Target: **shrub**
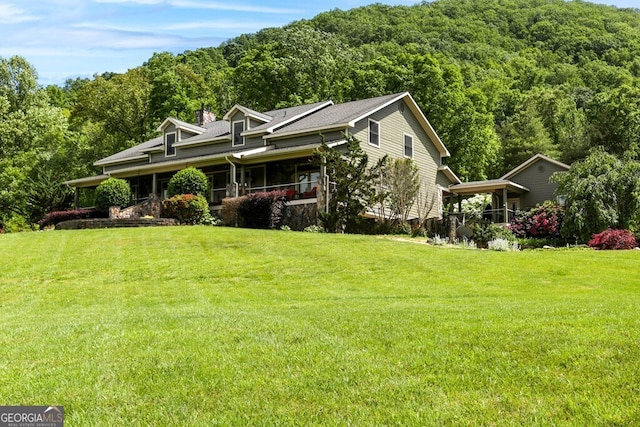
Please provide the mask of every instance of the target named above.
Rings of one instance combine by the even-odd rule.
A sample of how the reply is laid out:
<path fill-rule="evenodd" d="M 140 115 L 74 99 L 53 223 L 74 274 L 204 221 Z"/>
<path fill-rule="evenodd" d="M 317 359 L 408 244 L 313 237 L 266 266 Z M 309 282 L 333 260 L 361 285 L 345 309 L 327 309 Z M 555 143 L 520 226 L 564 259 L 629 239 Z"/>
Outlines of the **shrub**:
<path fill-rule="evenodd" d="M 131 197 L 131 190 L 127 181 L 122 179 L 110 178 L 98 185 L 95 196 L 96 200 L 96 207 L 99 209 L 106 209 L 112 206 L 127 206 Z"/>
<path fill-rule="evenodd" d="M 206 175 L 200 170 L 193 167 L 188 167 L 177 172 L 170 180 L 168 186 L 168 196 L 171 197 L 181 194 L 188 194 L 206 196 L 209 188 L 209 181 Z"/>
<path fill-rule="evenodd" d="M 473 233 L 472 239 L 481 247 L 483 247 L 493 240 L 502 239 L 512 242 L 517 239 L 511 230 L 502 226 L 483 220 L 481 220 L 469 225 Z"/>
<path fill-rule="evenodd" d="M 224 225 L 234 227 L 238 226 L 238 208 L 240 204 L 242 197 L 235 197 L 231 198 L 224 198 L 222 201 L 222 208 L 220 212 L 220 217 Z"/>
<path fill-rule="evenodd" d="M 99 216 L 96 211 L 88 209 L 77 209 L 79 210 L 60 211 L 56 211 L 50 212 L 43 217 L 38 223 L 41 228 L 48 227 L 46 226 L 56 225 L 61 222 L 70 220 L 79 219 L 95 218 L 95 217 Z"/>
<path fill-rule="evenodd" d="M 619 229 L 608 229 L 600 233 L 593 235 L 592 239 L 588 242 L 588 246 L 600 250 L 626 250 L 638 247 L 636 239 L 630 231 Z"/>
<path fill-rule="evenodd" d="M 304 232 L 317 233 L 324 233 L 324 231 L 325 231 L 323 227 L 316 225 L 311 225 L 304 228 Z"/>
<path fill-rule="evenodd" d="M 13 214 L 4 224 L 3 232 L 12 233 L 28 231 L 32 231 L 33 230 L 26 218 L 17 214 Z"/>
<path fill-rule="evenodd" d="M 283 221 L 286 214 L 287 205 L 285 192 L 277 191 L 272 192 L 267 192 L 250 194 L 242 197 L 237 208 L 238 221 L 240 226 L 244 227 L 265 229 L 274 228 L 278 228 L 283 225 Z"/>
<path fill-rule="evenodd" d="M 516 242 L 501 238 L 497 238 L 488 242 L 488 249 L 496 251 L 518 251 L 519 249 L 518 243 Z"/>
<path fill-rule="evenodd" d="M 189 224 L 193 225 L 202 223 L 208 221 L 211 216 L 209 209 L 209 205 L 205 197 L 191 194 L 179 194 L 167 199 L 163 200 L 162 205 L 162 215 L 165 217 L 174 218 L 182 224 Z"/>
<path fill-rule="evenodd" d="M 526 212 L 518 212 L 509 225 L 513 233 L 520 238 L 530 237 L 537 238 L 559 238 L 564 219 L 564 211 L 560 206 L 552 202 L 546 202 Z"/>

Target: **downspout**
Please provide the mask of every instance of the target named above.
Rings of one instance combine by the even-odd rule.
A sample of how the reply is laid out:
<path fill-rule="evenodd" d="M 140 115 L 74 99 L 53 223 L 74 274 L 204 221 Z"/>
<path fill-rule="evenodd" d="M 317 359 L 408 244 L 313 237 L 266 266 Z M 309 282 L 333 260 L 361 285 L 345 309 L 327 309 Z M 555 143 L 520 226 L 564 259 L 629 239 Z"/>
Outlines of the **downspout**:
<path fill-rule="evenodd" d="M 231 183 L 233 186 L 233 193 L 230 197 L 238 197 L 238 185 L 236 181 L 236 164 L 232 162 L 229 158 L 229 156 L 225 156 L 225 160 L 231 165 L 231 173 L 230 177 L 231 179 Z"/>

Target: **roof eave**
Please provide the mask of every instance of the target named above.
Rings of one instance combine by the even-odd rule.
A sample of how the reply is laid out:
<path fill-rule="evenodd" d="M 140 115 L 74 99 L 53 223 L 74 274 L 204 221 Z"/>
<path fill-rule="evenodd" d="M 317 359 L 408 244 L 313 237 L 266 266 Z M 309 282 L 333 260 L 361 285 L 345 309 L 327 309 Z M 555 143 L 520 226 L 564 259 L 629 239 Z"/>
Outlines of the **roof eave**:
<path fill-rule="evenodd" d="M 150 157 L 147 153 L 142 155 L 135 156 L 133 157 L 129 157 L 121 159 L 109 160 L 105 159 L 99 160 L 93 163 L 94 166 L 107 166 L 120 164 L 134 162 L 141 160 L 146 160 Z"/>
<path fill-rule="evenodd" d="M 507 180 L 521 172 L 529 167 L 539 160 L 544 160 L 549 162 L 559 167 L 569 170 L 570 166 L 562 162 L 553 159 L 549 157 L 542 154 L 536 154 L 501 177 L 500 179 L 507 179 Z"/>

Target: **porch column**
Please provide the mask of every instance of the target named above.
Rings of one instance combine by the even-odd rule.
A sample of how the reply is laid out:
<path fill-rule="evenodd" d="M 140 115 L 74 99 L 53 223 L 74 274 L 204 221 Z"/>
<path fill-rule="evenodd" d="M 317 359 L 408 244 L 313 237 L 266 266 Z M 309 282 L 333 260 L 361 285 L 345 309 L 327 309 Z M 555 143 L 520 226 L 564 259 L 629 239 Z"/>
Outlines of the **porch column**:
<path fill-rule="evenodd" d="M 152 178 L 152 191 L 151 191 L 154 196 L 157 195 L 157 174 L 155 173 L 153 173 Z"/>
<path fill-rule="evenodd" d="M 507 223 L 509 222 L 508 215 L 508 191 L 506 187 L 503 190 L 503 201 L 504 219 L 503 223 Z"/>
<path fill-rule="evenodd" d="M 246 187 L 245 189 L 245 170 L 244 165 L 241 165 L 240 168 L 240 185 L 241 191 L 240 189 L 241 195 L 243 195 L 245 194 Z"/>
<path fill-rule="evenodd" d="M 79 209 L 79 189 L 78 187 L 74 187 L 74 206 L 76 210 Z"/>

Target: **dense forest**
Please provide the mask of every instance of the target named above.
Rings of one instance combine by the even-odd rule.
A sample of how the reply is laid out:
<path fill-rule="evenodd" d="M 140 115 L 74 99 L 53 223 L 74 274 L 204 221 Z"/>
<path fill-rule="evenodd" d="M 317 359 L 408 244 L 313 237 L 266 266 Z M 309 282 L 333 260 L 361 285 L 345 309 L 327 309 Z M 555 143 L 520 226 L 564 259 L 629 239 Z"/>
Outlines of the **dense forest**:
<path fill-rule="evenodd" d="M 39 87 L 36 70 L 21 57 L 0 58 L 0 221 L 27 224 L 37 221 L 45 212 L 67 206 L 70 193 L 61 181 L 100 172 L 91 165 L 96 160 L 155 136 L 155 129 L 168 115 L 192 122 L 194 111 L 204 104 L 221 116 L 236 102 L 260 111 L 326 99 L 341 102 L 404 91 L 412 94 L 452 154 L 449 165 L 464 180 L 495 178 L 535 153 L 543 153 L 568 163 L 585 158 L 593 147 L 601 147 L 613 155 L 637 158 L 640 154 L 640 11 L 591 4 L 583 1 L 543 0 L 440 0 L 409 6 L 373 5 L 346 11 L 335 10 L 279 28 L 268 28 L 234 38 L 216 47 L 207 47 L 179 54 L 157 53 L 140 66 L 123 74 L 108 73 L 88 79 L 70 80 L 61 86 Z"/>

